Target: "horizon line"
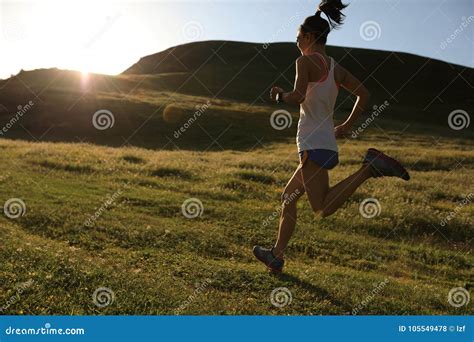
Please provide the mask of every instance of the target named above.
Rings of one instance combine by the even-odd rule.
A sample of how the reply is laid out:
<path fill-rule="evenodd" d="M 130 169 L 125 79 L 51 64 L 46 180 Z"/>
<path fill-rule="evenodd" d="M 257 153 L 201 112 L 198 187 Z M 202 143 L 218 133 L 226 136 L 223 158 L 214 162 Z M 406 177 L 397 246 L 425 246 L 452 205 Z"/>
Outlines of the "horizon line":
<path fill-rule="evenodd" d="M 199 43 L 217 42 L 228 43 L 252 44 L 255 45 L 265 45 L 269 46 L 277 44 L 296 44 L 290 41 L 272 42 L 241 41 L 237 40 L 227 40 L 211 39 L 209 40 L 202 40 L 184 43 L 182 44 L 174 45 L 160 51 L 147 55 L 141 57 L 123 71 L 118 73 L 103 73 L 89 72 L 88 74 L 111 76 L 118 76 L 123 74 L 124 72 L 143 59 L 148 57 L 163 53 L 169 50 L 188 45 Z M 435 58 L 411 52 L 380 49 L 363 48 L 354 46 L 346 46 L 326 44 L 327 47 L 346 48 L 361 50 L 376 51 L 405 54 L 436 61 L 463 68 L 474 69 L 474 66 L 459 64 L 440 59 Z M 0 78 L 0 81 L 4 81 L 16 76 L 22 72 L 29 72 L 39 70 L 45 70 L 56 69 L 64 71 L 68 71 L 82 73 L 80 70 L 68 69 L 63 69 L 52 66 L 50 67 L 40 67 L 33 69 L 28 69 L 28 70 L 21 68 L 16 74 L 12 74 L 7 78 Z"/>

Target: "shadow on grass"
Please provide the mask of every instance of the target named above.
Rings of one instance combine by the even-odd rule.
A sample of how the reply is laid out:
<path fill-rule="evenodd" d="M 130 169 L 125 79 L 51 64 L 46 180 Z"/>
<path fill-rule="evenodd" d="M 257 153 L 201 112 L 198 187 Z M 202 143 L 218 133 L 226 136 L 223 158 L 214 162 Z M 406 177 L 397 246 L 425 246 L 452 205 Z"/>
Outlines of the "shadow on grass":
<path fill-rule="evenodd" d="M 282 273 L 280 274 L 274 274 L 274 276 L 280 280 L 284 281 L 291 282 L 300 287 L 315 295 L 318 299 L 323 300 L 327 300 L 331 302 L 335 306 L 342 309 L 346 312 L 350 312 L 352 310 L 352 306 L 339 300 L 333 296 L 326 290 L 322 288 L 316 286 L 312 284 L 293 275 Z"/>

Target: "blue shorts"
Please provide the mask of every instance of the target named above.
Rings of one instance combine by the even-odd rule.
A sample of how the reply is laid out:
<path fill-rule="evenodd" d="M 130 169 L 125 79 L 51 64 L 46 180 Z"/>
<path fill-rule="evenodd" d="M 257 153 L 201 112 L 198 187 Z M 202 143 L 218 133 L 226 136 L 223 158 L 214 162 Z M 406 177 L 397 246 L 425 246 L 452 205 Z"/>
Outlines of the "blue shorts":
<path fill-rule="evenodd" d="M 308 159 L 312 161 L 322 168 L 329 170 L 334 168 L 339 162 L 338 156 L 338 152 L 330 150 L 324 149 L 315 149 L 311 150 L 307 150 L 299 152 L 301 167 Z"/>

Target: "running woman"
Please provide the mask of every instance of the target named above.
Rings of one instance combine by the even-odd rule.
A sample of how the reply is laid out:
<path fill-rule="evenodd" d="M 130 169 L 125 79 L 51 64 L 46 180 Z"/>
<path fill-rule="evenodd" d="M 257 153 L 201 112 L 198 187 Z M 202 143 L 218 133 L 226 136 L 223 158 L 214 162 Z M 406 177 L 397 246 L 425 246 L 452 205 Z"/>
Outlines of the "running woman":
<path fill-rule="evenodd" d="M 295 228 L 297 216 L 297 200 L 306 193 L 313 211 L 322 218 L 332 214 L 368 179 L 376 177 L 391 176 L 409 180 L 409 174 L 398 161 L 373 148 L 368 150 L 359 170 L 334 186 L 329 186 L 328 170 L 332 169 L 339 163 L 336 139 L 347 134 L 360 115 L 368 108 L 369 92 L 360 81 L 326 54 L 325 47 L 330 30 L 342 24 L 345 15 L 340 12 L 348 5 L 342 4 L 341 0 L 326 0 L 319 4 L 316 14 L 305 19 L 297 33 L 297 45 L 302 55 L 296 61 L 296 76 L 294 90 L 289 93 L 278 87 L 271 88 L 271 100 L 300 106 L 300 117 L 296 139 L 300 160 L 300 164 L 287 184 L 282 195 L 282 209 L 277 240 L 273 248 L 269 249 L 255 246 L 253 252 L 256 258 L 263 263 L 273 272 L 281 272 L 284 265 L 284 252 Z M 339 87 L 343 87 L 357 98 L 351 113 L 341 125 L 334 127 L 333 114 Z M 323 13 L 328 20 L 321 17 Z"/>

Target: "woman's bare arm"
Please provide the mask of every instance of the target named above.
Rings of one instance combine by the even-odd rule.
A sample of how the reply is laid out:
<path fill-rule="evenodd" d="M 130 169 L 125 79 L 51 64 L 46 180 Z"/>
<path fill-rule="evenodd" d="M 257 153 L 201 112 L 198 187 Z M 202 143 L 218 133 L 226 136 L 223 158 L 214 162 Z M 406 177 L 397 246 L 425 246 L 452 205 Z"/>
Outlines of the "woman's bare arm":
<path fill-rule="evenodd" d="M 352 126 L 360 115 L 368 108 L 370 99 L 370 94 L 366 87 L 353 75 L 348 71 L 342 67 L 343 66 L 338 65 L 338 74 L 339 82 L 341 86 L 352 94 L 358 97 L 355 103 L 351 113 L 341 126 L 343 126 L 347 130 Z"/>
<path fill-rule="evenodd" d="M 290 104 L 295 105 L 299 105 L 304 102 L 307 88 L 309 80 L 309 62 L 307 57 L 301 56 L 296 61 L 296 74 L 295 81 L 294 90 L 290 92 L 283 92 L 283 89 L 277 87 L 273 87 L 271 91 L 271 99 L 276 100 L 277 93 L 281 93 L 281 101 Z"/>

